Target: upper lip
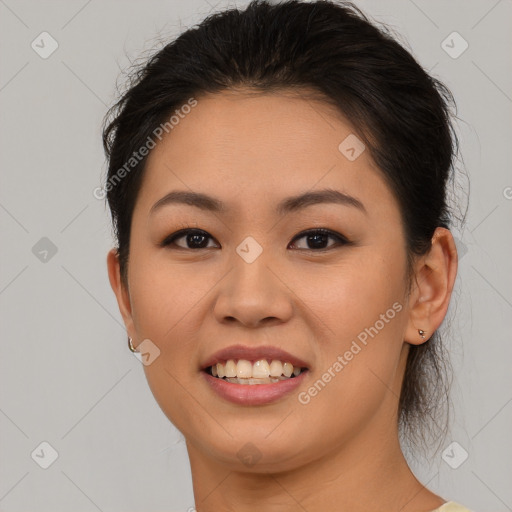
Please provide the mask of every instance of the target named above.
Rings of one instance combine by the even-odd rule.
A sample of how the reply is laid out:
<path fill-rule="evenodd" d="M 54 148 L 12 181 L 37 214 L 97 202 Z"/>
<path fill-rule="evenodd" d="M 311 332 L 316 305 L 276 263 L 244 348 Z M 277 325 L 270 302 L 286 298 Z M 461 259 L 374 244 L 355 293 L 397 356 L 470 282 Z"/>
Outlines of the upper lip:
<path fill-rule="evenodd" d="M 284 362 L 288 362 L 297 367 L 307 368 L 308 364 L 301 359 L 277 347 L 268 345 L 251 347 L 239 344 L 227 347 L 218 351 L 207 358 L 201 366 L 202 371 L 203 370 L 217 363 L 233 359 L 237 360 L 242 359 L 253 361 L 264 359 L 277 360 Z"/>

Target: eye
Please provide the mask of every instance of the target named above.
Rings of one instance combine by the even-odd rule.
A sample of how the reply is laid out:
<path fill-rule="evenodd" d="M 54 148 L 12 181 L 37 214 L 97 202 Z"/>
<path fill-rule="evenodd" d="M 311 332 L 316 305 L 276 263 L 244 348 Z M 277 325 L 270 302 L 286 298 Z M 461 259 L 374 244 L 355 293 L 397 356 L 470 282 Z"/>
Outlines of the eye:
<path fill-rule="evenodd" d="M 323 228 L 318 228 L 302 232 L 293 239 L 290 245 L 295 245 L 295 240 L 306 239 L 306 244 L 310 244 L 310 247 L 298 248 L 301 250 L 325 251 L 337 246 L 351 244 L 346 238 L 340 234 Z M 208 244 L 208 239 L 214 240 L 213 237 L 203 230 L 187 228 L 180 230 L 165 238 L 160 244 L 161 248 L 173 245 L 181 249 L 201 249 L 212 248 Z M 335 243 L 325 247 L 325 245 L 330 237 Z M 180 239 L 185 239 L 185 246 L 176 243 Z"/>
<path fill-rule="evenodd" d="M 350 243 L 345 237 L 338 233 L 322 228 L 312 229 L 301 233 L 293 239 L 292 244 L 295 240 L 299 240 L 305 237 L 307 245 L 311 243 L 312 247 L 301 248 L 304 250 L 316 250 L 318 251 L 327 250 L 340 245 L 345 245 Z M 337 242 L 328 247 L 324 247 L 329 238 L 333 239 Z"/>
<path fill-rule="evenodd" d="M 214 239 L 208 233 L 202 230 L 196 229 L 182 229 L 163 240 L 160 245 L 164 247 L 172 245 L 177 245 L 178 248 L 185 249 L 201 249 L 210 248 L 204 242 L 209 238 Z M 181 239 L 185 239 L 185 247 L 175 243 L 176 241 Z M 188 243 L 191 246 L 187 246 Z"/>

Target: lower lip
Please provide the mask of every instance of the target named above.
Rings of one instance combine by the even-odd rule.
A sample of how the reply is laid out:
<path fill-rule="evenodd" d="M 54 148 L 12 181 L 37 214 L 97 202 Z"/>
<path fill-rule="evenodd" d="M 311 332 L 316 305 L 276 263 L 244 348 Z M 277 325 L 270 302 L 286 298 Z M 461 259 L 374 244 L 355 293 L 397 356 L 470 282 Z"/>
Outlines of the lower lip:
<path fill-rule="evenodd" d="M 274 402 L 286 395 L 290 393 L 302 384 L 308 373 L 307 369 L 296 377 L 287 379 L 279 382 L 267 384 L 234 384 L 213 376 L 204 371 L 201 371 L 211 389 L 223 398 L 233 403 L 241 405 L 261 405 Z"/>

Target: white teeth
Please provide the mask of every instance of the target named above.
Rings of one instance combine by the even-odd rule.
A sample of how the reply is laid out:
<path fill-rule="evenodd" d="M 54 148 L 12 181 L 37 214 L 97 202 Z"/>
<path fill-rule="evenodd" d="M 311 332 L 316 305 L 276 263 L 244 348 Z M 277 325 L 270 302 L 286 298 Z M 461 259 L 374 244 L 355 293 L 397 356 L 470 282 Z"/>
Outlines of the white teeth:
<path fill-rule="evenodd" d="M 272 360 L 270 365 L 266 359 L 261 359 L 253 363 L 248 360 L 241 359 L 237 361 L 233 359 L 229 359 L 224 363 L 218 363 L 211 367 L 211 372 L 214 377 L 223 378 L 229 382 L 243 384 L 259 384 L 275 382 L 301 374 L 301 367 L 294 367 L 290 362 L 282 362 L 278 360 Z"/>
<path fill-rule="evenodd" d="M 270 376 L 275 377 L 282 375 L 283 371 L 283 366 L 281 362 L 277 360 L 273 360 L 270 365 Z"/>
<path fill-rule="evenodd" d="M 241 359 L 243 360 L 238 360 L 237 367 L 237 377 L 240 378 L 251 378 L 252 376 L 252 365 L 250 361 Z"/>
<path fill-rule="evenodd" d="M 252 377 L 255 378 L 268 378 L 270 374 L 270 368 L 268 362 L 265 360 L 260 360 L 255 362 L 252 366 Z"/>
<path fill-rule="evenodd" d="M 283 366 L 283 374 L 287 377 L 291 377 L 291 376 L 293 372 L 293 365 L 287 362 L 285 362 Z"/>
<path fill-rule="evenodd" d="M 234 360 L 231 359 L 226 362 L 225 369 L 225 376 L 228 378 L 233 378 L 237 376 L 237 365 Z"/>

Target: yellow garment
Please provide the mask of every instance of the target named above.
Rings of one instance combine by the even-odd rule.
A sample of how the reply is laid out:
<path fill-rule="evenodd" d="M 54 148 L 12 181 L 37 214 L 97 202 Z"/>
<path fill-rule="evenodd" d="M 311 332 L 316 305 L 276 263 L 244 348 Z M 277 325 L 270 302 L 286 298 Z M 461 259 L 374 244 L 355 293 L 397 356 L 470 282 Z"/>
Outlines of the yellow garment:
<path fill-rule="evenodd" d="M 433 512 L 472 512 L 471 510 L 457 503 L 452 501 L 448 501 L 439 508 L 432 511 Z"/>

